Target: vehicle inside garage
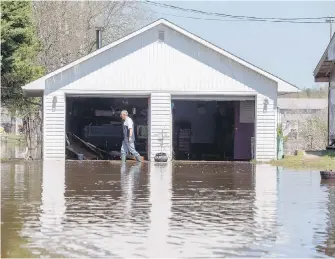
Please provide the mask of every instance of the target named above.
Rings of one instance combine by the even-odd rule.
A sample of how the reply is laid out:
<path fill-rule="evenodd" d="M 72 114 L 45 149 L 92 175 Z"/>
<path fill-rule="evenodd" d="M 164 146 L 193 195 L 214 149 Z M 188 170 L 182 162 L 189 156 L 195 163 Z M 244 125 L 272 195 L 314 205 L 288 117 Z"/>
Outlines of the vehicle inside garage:
<path fill-rule="evenodd" d="M 179 160 L 196 160 L 219 161 L 248 160 L 252 160 L 252 143 L 254 135 L 254 120 L 255 114 L 254 109 L 255 101 L 206 101 L 184 100 L 173 100 L 173 141 L 174 159 Z"/>
<path fill-rule="evenodd" d="M 120 117 L 121 110 L 127 110 L 134 123 L 135 145 L 138 152 L 146 159 L 147 154 L 148 128 L 148 98 L 115 98 L 81 97 L 67 97 L 66 104 L 66 130 L 67 136 L 66 153 L 68 159 L 85 159 L 89 160 L 100 159 L 119 159 L 120 151 L 123 138 L 122 131 L 122 121 Z M 83 156 L 82 158 L 78 158 L 78 155 Z"/>

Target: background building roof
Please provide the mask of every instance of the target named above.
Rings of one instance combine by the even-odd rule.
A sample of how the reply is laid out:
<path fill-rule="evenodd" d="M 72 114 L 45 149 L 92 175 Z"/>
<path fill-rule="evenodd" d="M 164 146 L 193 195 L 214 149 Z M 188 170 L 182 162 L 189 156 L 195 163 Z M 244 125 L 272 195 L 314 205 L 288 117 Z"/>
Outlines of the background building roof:
<path fill-rule="evenodd" d="M 325 98 L 321 99 L 305 98 L 278 98 L 277 102 L 277 106 L 281 109 L 298 110 L 298 109 L 317 110 L 321 110 L 327 108 L 328 104 L 328 100 Z"/>

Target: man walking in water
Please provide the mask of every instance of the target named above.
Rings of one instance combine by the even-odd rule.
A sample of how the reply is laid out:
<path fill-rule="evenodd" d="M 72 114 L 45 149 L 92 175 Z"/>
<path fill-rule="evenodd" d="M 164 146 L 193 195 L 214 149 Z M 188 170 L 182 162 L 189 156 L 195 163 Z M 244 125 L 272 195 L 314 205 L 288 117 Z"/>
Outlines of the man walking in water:
<path fill-rule="evenodd" d="M 134 145 L 135 140 L 134 125 L 133 120 L 129 117 L 128 116 L 128 112 L 125 110 L 123 110 L 120 115 L 123 121 L 123 136 L 124 138 L 122 142 L 121 153 L 121 158 L 122 162 L 125 162 L 127 153 L 130 152 L 136 159 L 136 161 L 141 162 L 141 158 L 139 154 L 135 149 L 135 143 Z"/>

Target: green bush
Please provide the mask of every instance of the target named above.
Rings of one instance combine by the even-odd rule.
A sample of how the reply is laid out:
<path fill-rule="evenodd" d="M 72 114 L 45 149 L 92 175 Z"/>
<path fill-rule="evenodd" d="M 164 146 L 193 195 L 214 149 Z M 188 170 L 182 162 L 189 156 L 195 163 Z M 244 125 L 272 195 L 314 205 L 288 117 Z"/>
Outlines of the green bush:
<path fill-rule="evenodd" d="M 281 123 L 279 125 L 278 123 L 277 130 L 277 138 L 283 138 L 283 140 L 285 143 L 288 139 L 288 137 L 286 136 L 284 136 L 283 131 L 283 127 Z"/>

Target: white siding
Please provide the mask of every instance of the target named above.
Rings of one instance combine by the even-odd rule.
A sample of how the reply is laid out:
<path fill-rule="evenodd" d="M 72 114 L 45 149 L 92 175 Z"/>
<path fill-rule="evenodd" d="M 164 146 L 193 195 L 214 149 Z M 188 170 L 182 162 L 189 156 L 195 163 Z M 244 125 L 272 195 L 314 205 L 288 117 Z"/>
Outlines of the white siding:
<path fill-rule="evenodd" d="M 277 112 L 276 99 L 271 99 L 264 95 L 258 94 L 256 100 L 256 156 L 256 160 L 261 161 L 268 161 L 276 158 L 276 149 L 277 143 L 276 139 L 277 133 L 276 133 L 277 125 L 276 116 Z M 264 110 L 264 100 L 268 98 L 267 110 Z"/>
<path fill-rule="evenodd" d="M 265 95 L 271 94 L 271 88 L 276 88 L 276 82 L 269 79 L 246 67 L 208 48 L 165 26 L 160 25 L 135 37 L 61 73 L 49 79 L 51 90 L 61 89 L 67 93 L 78 92 L 83 93 L 116 91 L 131 92 L 137 91 L 160 92 L 196 92 L 200 91 L 212 93 L 217 91 L 241 93 L 252 93 L 259 92 Z M 161 29 L 165 31 L 165 42 L 158 42 L 158 33 Z"/>
<path fill-rule="evenodd" d="M 160 139 L 163 133 L 163 152 L 167 153 L 171 161 L 172 155 L 172 125 L 171 102 L 171 95 L 167 93 L 152 93 L 150 100 L 150 122 L 151 126 L 149 127 L 150 159 L 152 162 L 155 154 L 161 152 L 161 142 Z"/>
<path fill-rule="evenodd" d="M 64 160 L 65 158 L 65 96 L 63 91 L 57 91 L 52 93 L 45 92 L 43 105 L 44 104 L 43 110 L 44 126 L 43 154 L 43 158 L 47 160 L 49 159 L 54 160 Z M 57 100 L 54 105 L 53 104 L 53 100 Z"/>

